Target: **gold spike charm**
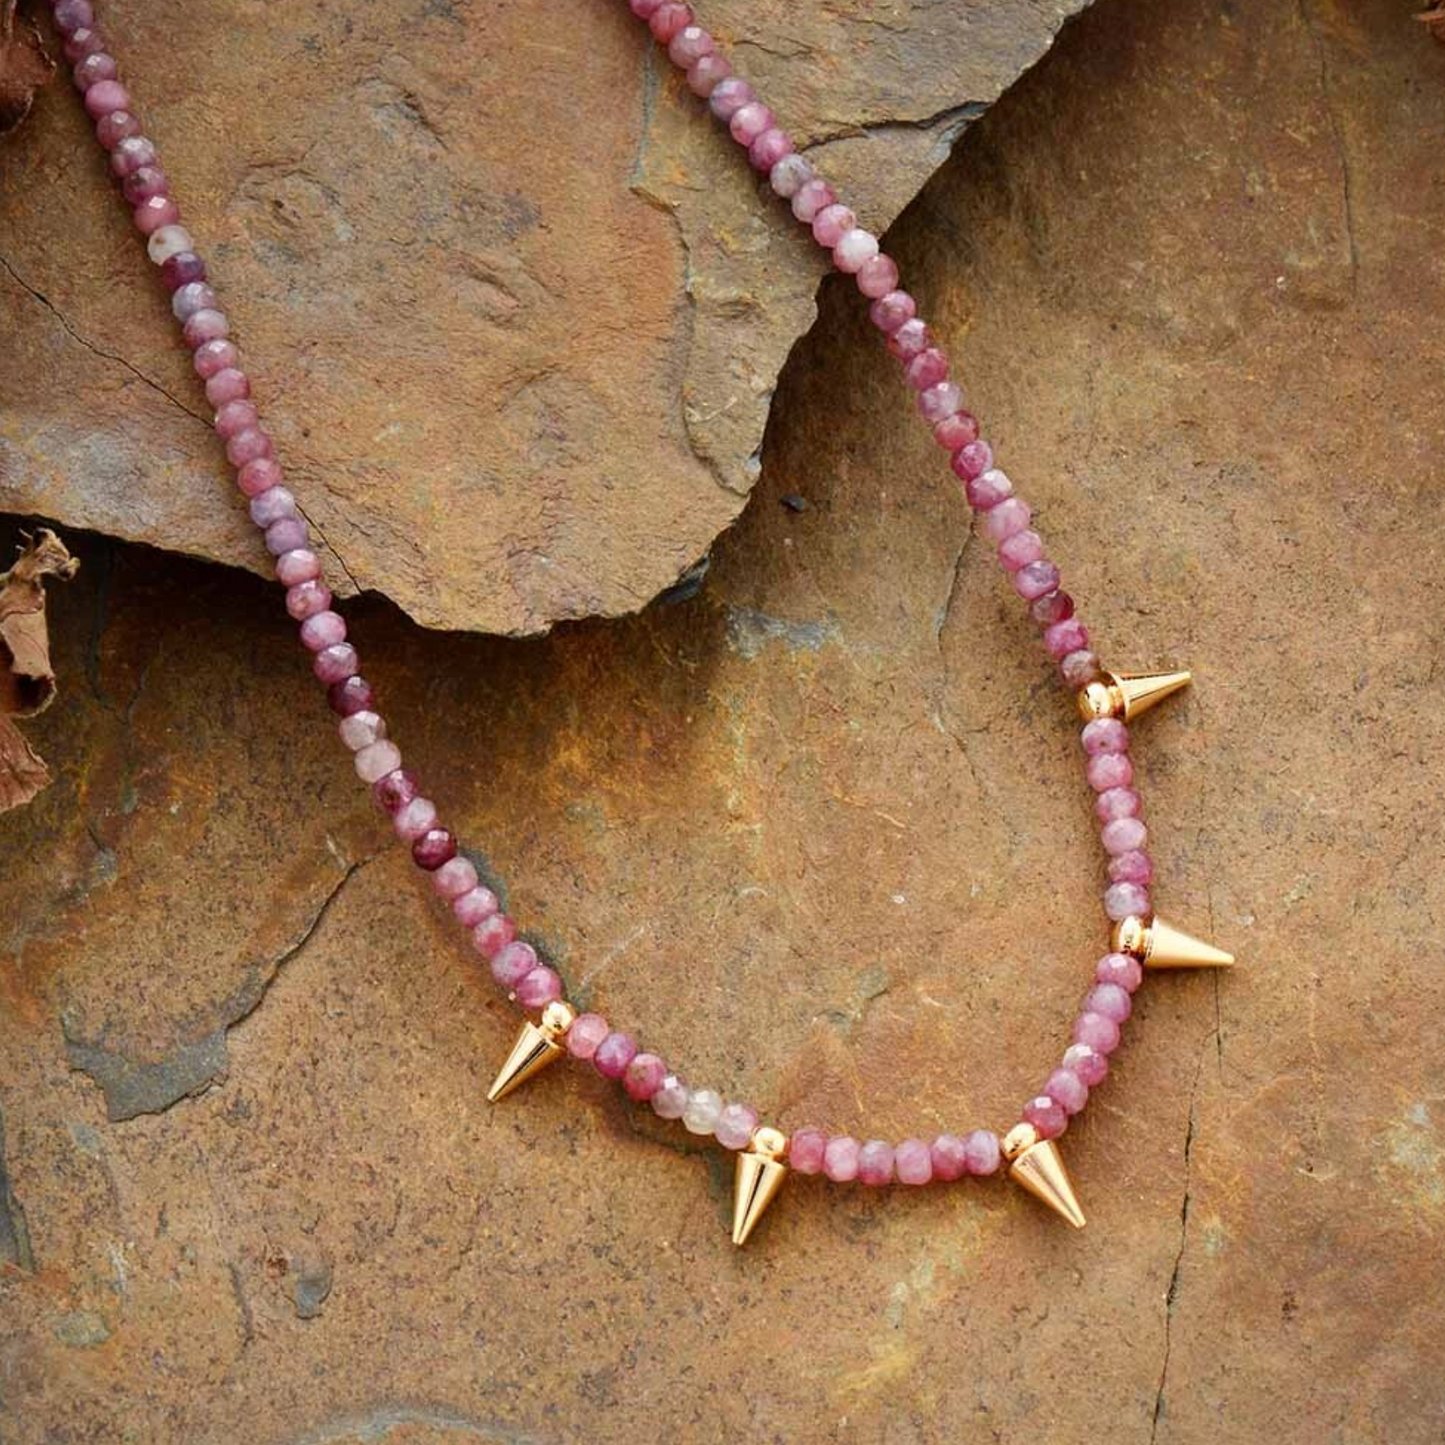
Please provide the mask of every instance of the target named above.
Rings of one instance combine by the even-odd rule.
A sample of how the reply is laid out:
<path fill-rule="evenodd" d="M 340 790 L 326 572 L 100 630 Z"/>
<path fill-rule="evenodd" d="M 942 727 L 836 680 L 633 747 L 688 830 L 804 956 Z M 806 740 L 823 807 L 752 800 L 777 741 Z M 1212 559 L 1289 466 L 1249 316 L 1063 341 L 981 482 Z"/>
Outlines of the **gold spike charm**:
<path fill-rule="evenodd" d="M 1082 1229 L 1086 1223 L 1054 1140 L 1041 1140 L 1032 1124 L 1022 1123 L 1009 1132 L 1003 1143 L 1003 1152 L 1010 1162 L 1009 1177 L 1061 1216 L 1076 1229 Z"/>
<path fill-rule="evenodd" d="M 1165 698 L 1191 683 L 1191 673 L 1187 670 L 1144 674 L 1104 674 L 1107 680 L 1090 683 L 1078 693 L 1079 712 L 1086 721 L 1109 717 L 1122 717 L 1126 722 L 1132 720 Z"/>
<path fill-rule="evenodd" d="M 1156 915 L 1147 920 L 1137 917 L 1128 917 L 1115 924 L 1110 938 L 1113 951 L 1129 954 L 1151 969 L 1165 969 L 1199 967 L 1227 967 L 1235 964 L 1234 956 L 1177 928 Z"/>
<path fill-rule="evenodd" d="M 538 1024 L 526 1021 L 520 1029 L 513 1047 L 487 1094 L 488 1101 L 495 1103 L 559 1058 L 563 1050 L 561 1041 L 576 1018 L 576 1011 L 570 1004 L 560 1000 L 547 1005 Z"/>
<path fill-rule="evenodd" d="M 787 1147 L 787 1138 L 781 1131 L 769 1126 L 761 1126 L 754 1131 L 750 1144 L 737 1154 L 732 1239 L 736 1246 L 743 1245 L 781 1188 L 788 1171 L 783 1161 Z"/>

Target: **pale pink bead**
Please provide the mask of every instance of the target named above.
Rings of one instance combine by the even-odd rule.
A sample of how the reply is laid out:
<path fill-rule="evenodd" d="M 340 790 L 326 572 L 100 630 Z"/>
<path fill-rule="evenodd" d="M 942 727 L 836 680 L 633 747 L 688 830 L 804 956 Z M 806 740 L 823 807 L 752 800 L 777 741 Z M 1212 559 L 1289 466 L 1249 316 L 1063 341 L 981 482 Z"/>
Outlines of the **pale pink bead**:
<path fill-rule="evenodd" d="M 668 1072 L 664 1061 L 655 1054 L 645 1052 L 636 1054 L 625 1070 L 622 1081 L 624 1089 L 633 1100 L 639 1102 L 650 1101 L 661 1086 Z"/>
<path fill-rule="evenodd" d="M 372 784 L 401 765 L 401 755 L 399 749 L 389 740 L 381 739 L 359 750 L 355 755 L 354 763 L 357 774 L 365 783 Z"/>
<path fill-rule="evenodd" d="M 1061 1105 L 1047 1095 L 1041 1095 L 1029 1100 L 1022 1112 L 1023 1120 L 1032 1125 L 1042 1139 L 1049 1140 L 1057 1138 L 1064 1133 L 1067 1126 L 1067 1116 Z"/>
<path fill-rule="evenodd" d="M 87 110 L 92 117 L 97 119 L 112 112 L 129 111 L 131 107 L 131 99 L 125 87 L 114 79 L 100 81 L 90 86 L 84 93 L 84 103 Z"/>
<path fill-rule="evenodd" d="M 213 406 L 218 408 L 232 401 L 249 399 L 251 392 L 250 383 L 246 373 L 236 368 L 229 368 L 217 373 L 205 382 L 205 392 L 208 402 Z"/>
<path fill-rule="evenodd" d="M 791 200 L 805 183 L 815 177 L 815 171 L 810 162 L 796 152 L 785 155 L 774 164 L 769 173 L 769 183 L 771 188 L 779 197 Z"/>
<path fill-rule="evenodd" d="M 727 1149 L 738 1150 L 746 1147 L 750 1142 L 759 1122 L 759 1114 L 751 1106 L 740 1103 L 728 1103 L 722 1110 L 714 1127 L 714 1135 L 720 1145 Z"/>
<path fill-rule="evenodd" d="M 474 865 L 465 857 L 457 856 L 444 863 L 432 873 L 433 888 L 438 895 L 449 902 L 453 902 L 477 886 L 478 876 Z"/>
<path fill-rule="evenodd" d="M 119 140 L 111 150 L 110 165 L 113 174 L 118 178 L 122 179 L 144 168 L 157 166 L 158 153 L 152 140 L 142 134 Z"/>
<path fill-rule="evenodd" d="M 754 100 L 738 108 L 730 117 L 729 130 L 734 140 L 747 147 L 759 136 L 774 126 L 775 118 L 769 108 L 760 101 Z"/>
<path fill-rule="evenodd" d="M 464 927 L 473 929 L 499 913 L 499 902 L 492 890 L 482 885 L 477 885 L 455 899 L 452 904 L 453 914 Z"/>
<path fill-rule="evenodd" d="M 1086 994 L 1083 1004 L 1084 1011 L 1097 1013 L 1119 1024 L 1126 1022 L 1132 1011 L 1130 992 L 1114 983 L 1099 983 Z"/>
<path fill-rule="evenodd" d="M 957 413 L 962 404 L 962 391 L 955 382 L 942 380 L 921 390 L 918 399 L 919 412 L 929 424 L 935 424 Z"/>
<path fill-rule="evenodd" d="M 150 234 L 146 247 L 149 259 L 155 264 L 163 268 L 170 261 L 180 255 L 193 254 L 194 243 L 189 232 L 180 225 L 161 226 Z"/>
<path fill-rule="evenodd" d="M 651 1107 L 659 1117 L 670 1120 L 680 1119 L 686 1110 L 690 1092 L 685 1082 L 675 1074 L 668 1073 L 651 1098 Z"/>
<path fill-rule="evenodd" d="M 300 641 L 310 651 L 317 652 L 346 640 L 346 625 L 344 619 L 336 612 L 328 610 L 305 620 L 300 627 Z"/>
<path fill-rule="evenodd" d="M 833 1136 L 828 1141 L 824 1152 L 823 1172 L 833 1182 L 848 1182 L 857 1179 L 861 1147 L 858 1141 L 850 1136 Z"/>
<path fill-rule="evenodd" d="M 1088 1097 L 1088 1088 L 1075 1072 L 1060 1067 L 1048 1076 L 1042 1092 L 1060 1106 L 1068 1116 L 1076 1115 L 1084 1108 Z"/>
<path fill-rule="evenodd" d="M 1132 994 L 1141 986 L 1144 972 L 1139 961 L 1128 954 L 1112 952 L 1103 956 L 1096 965 L 1095 978 L 1099 984 L 1113 984 Z"/>
<path fill-rule="evenodd" d="M 878 255 L 879 248 L 877 239 L 869 232 L 856 226 L 843 233 L 833 247 L 832 258 L 834 266 L 844 274 L 857 274 L 866 263 Z"/>
<path fill-rule="evenodd" d="M 894 1177 L 895 1153 L 893 1146 L 884 1140 L 874 1139 L 863 1144 L 858 1152 L 857 1179 L 866 1186 L 877 1187 L 891 1183 Z"/>
<path fill-rule="evenodd" d="M 689 87 L 695 95 L 705 99 L 710 97 L 716 87 L 733 74 L 730 62 L 715 52 L 702 57 L 689 68 L 686 79 Z"/>
<path fill-rule="evenodd" d="M 899 1142 L 894 1151 L 894 1167 L 898 1181 L 903 1184 L 917 1186 L 929 1183 L 933 1176 L 933 1171 L 929 1144 L 919 1139 L 909 1139 Z"/>
<path fill-rule="evenodd" d="M 979 1129 L 970 1132 L 965 1139 L 966 1158 L 969 1174 L 980 1177 L 992 1175 L 999 1169 L 1001 1160 L 1001 1145 L 997 1135 L 993 1130 Z"/>
<path fill-rule="evenodd" d="M 186 320 L 182 328 L 183 340 L 193 350 L 209 342 L 227 338 L 229 331 L 229 323 L 224 313 L 218 310 L 207 309 L 195 313 Z"/>
<path fill-rule="evenodd" d="M 274 456 L 274 446 L 268 434 L 258 427 L 245 429 L 226 440 L 226 453 L 233 466 L 240 468 L 254 461 Z M 258 525 L 268 525 L 258 520 Z M 276 491 L 285 490 L 278 487 Z"/>
<path fill-rule="evenodd" d="M 871 321 L 877 329 L 890 336 L 916 316 L 916 302 L 907 291 L 893 290 L 874 300 L 869 312 Z"/>
<path fill-rule="evenodd" d="M 1152 859 L 1146 852 L 1140 850 L 1128 852 L 1112 858 L 1108 866 L 1108 874 L 1111 882 L 1138 884 L 1147 888 L 1152 883 L 1154 871 Z"/>
<path fill-rule="evenodd" d="M 774 166 L 781 160 L 793 152 L 794 146 L 792 139 L 783 130 L 772 126 L 752 141 L 748 148 L 749 164 L 757 171 L 770 174 Z"/>
<path fill-rule="evenodd" d="M 1044 645 L 1050 656 L 1059 661 L 1071 652 L 1087 646 L 1088 634 L 1082 622 L 1076 617 L 1072 616 L 1047 628 L 1043 634 Z"/>
<path fill-rule="evenodd" d="M 1015 495 L 1003 500 L 982 514 L 982 524 L 985 534 L 995 542 L 1001 542 L 1010 536 L 1029 527 L 1032 514 L 1029 505 Z"/>
<path fill-rule="evenodd" d="M 66 59 L 75 64 L 89 55 L 104 52 L 105 44 L 103 37 L 92 26 L 81 26 L 68 34 L 63 43 L 62 49 Z"/>
<path fill-rule="evenodd" d="M 720 81 L 713 90 L 709 99 L 709 106 L 715 116 L 723 121 L 730 121 L 733 115 L 744 106 L 754 102 L 756 98 L 753 89 L 747 82 L 735 77 L 729 77 Z"/>
<path fill-rule="evenodd" d="M 1082 728 L 1081 740 L 1085 753 L 1090 756 L 1102 753 L 1119 753 L 1128 751 L 1130 738 L 1126 725 L 1116 717 L 1094 718 Z"/>
<path fill-rule="evenodd" d="M 613 1031 L 605 1038 L 594 1053 L 592 1061 L 598 1072 L 610 1079 L 620 1079 L 638 1051 L 635 1041 L 626 1033 Z"/>
<path fill-rule="evenodd" d="M 1129 787 L 1133 778 L 1133 767 L 1129 754 L 1112 753 L 1095 755 L 1087 760 L 1086 767 L 1086 778 L 1090 787 L 1097 792 Z"/>
<path fill-rule="evenodd" d="M 1013 573 L 1025 566 L 1040 559 L 1043 554 L 1043 543 L 1038 534 L 1029 528 L 1006 539 L 998 548 L 999 561 L 1006 571 Z"/>
<path fill-rule="evenodd" d="M 565 1039 L 567 1049 L 572 1056 L 582 1060 L 592 1059 L 597 1049 L 612 1031 L 606 1017 L 596 1013 L 589 1012 L 579 1014 L 568 1030 Z"/>
<path fill-rule="evenodd" d="M 629 5 L 632 13 L 641 19 L 648 20 L 665 0 L 629 0 Z"/>
<path fill-rule="evenodd" d="M 1111 884 L 1105 891 L 1103 898 L 1104 911 L 1110 919 L 1117 922 L 1129 917 L 1150 915 L 1151 903 L 1149 891 L 1140 884 L 1132 882 L 1117 882 Z"/>
<path fill-rule="evenodd" d="M 976 493 L 971 487 L 968 493 L 970 503 L 978 510 L 988 510 L 1013 494 L 1013 488 L 1002 472 L 991 471 L 994 458 L 991 446 L 986 440 L 978 439 L 960 448 L 951 460 L 952 469 L 961 480 L 969 482 L 979 478 L 980 486 Z M 985 478 L 991 478 L 995 489 L 1001 492 L 991 500 L 983 500 L 991 494 Z"/>
<path fill-rule="evenodd" d="M 216 308 L 218 300 L 216 293 L 213 288 L 203 281 L 193 281 L 180 286 L 172 295 L 171 303 L 173 314 L 177 320 L 184 321 L 197 311 Z"/>
<path fill-rule="evenodd" d="M 791 199 L 791 209 L 796 219 L 810 225 L 821 211 L 835 203 L 837 197 L 831 186 L 820 178 L 814 177 L 801 185 Z"/>
<path fill-rule="evenodd" d="M 1116 856 L 1141 849 L 1147 839 L 1147 828 L 1138 817 L 1120 817 L 1104 825 L 1101 831 L 1101 842 L 1106 852 L 1112 856 Z"/>
<path fill-rule="evenodd" d="M 910 359 L 905 366 L 905 382 L 912 388 L 920 391 L 925 390 L 946 379 L 949 367 L 945 353 L 937 347 L 928 347 Z"/>
<path fill-rule="evenodd" d="M 292 590 L 306 583 L 317 581 L 321 574 L 321 564 L 318 555 L 309 549 L 302 548 L 280 554 L 276 559 L 275 567 L 278 580 Z M 313 615 L 309 611 L 304 615 Z"/>
<path fill-rule="evenodd" d="M 1136 817 L 1142 803 L 1139 794 L 1132 789 L 1121 787 L 1108 789 L 1097 796 L 1094 807 L 1095 814 L 1101 823 L 1106 825 L 1118 819 Z"/>
<path fill-rule="evenodd" d="M 648 21 L 649 27 L 655 39 L 662 44 L 667 44 L 679 33 L 693 23 L 694 16 L 690 7 L 686 4 L 664 3 L 653 12 Z"/>
<path fill-rule="evenodd" d="M 808 1127 L 795 1131 L 790 1137 L 788 1149 L 788 1164 L 797 1173 L 807 1175 L 817 1174 L 822 1170 L 827 1142 L 827 1135 L 815 1128 Z"/>
<path fill-rule="evenodd" d="M 319 578 L 319 563 L 316 574 L 296 580 L 288 589 L 286 595 L 286 606 L 289 614 L 299 621 L 329 608 L 333 599 L 331 591 Z M 287 558 L 293 557 L 297 554 L 285 554 Z"/>
<path fill-rule="evenodd" d="M 512 941 L 500 949 L 490 960 L 490 970 L 493 978 L 502 988 L 511 989 L 539 964 L 538 956 L 531 945 L 523 941 Z"/>
<path fill-rule="evenodd" d="M 1091 683 L 1099 680 L 1102 674 L 1099 660 L 1095 653 L 1088 649 L 1082 649 L 1068 654 L 1058 662 L 1059 674 L 1065 685 L 1075 690 L 1081 689 Z"/>
<path fill-rule="evenodd" d="M 515 986 L 516 1000 L 523 1008 L 540 1009 L 562 997 L 562 982 L 556 971 L 546 965 L 533 970 Z"/>
<path fill-rule="evenodd" d="M 208 379 L 222 370 L 235 367 L 239 359 L 239 354 L 235 345 L 227 340 L 222 339 L 207 343 L 195 349 L 192 360 L 194 369 L 202 379 Z"/>
<path fill-rule="evenodd" d="M 261 493 L 252 499 L 249 506 L 249 515 L 255 524 L 264 529 L 276 521 L 296 514 L 294 495 L 284 486 L 275 486 Z"/>
<path fill-rule="evenodd" d="M 1098 1053 L 1107 1056 L 1117 1048 L 1120 1040 L 1120 1031 L 1116 1022 L 1098 1014 L 1084 1011 L 1075 1021 L 1072 1035 L 1075 1043 L 1086 1045 Z"/>
<path fill-rule="evenodd" d="M 97 50 L 84 57 L 73 66 L 72 77 L 77 88 L 83 92 L 91 86 L 105 80 L 114 80 L 119 72 L 114 57 L 103 51 Z"/>
<path fill-rule="evenodd" d="M 1026 601 L 1030 602 L 1055 590 L 1060 580 L 1059 568 L 1047 558 L 1028 562 L 1014 574 L 1012 584 L 1016 593 Z"/>
<path fill-rule="evenodd" d="M 1087 1087 L 1092 1088 L 1103 1082 L 1109 1070 L 1108 1057 L 1086 1044 L 1076 1043 L 1067 1048 L 1062 1059 L 1062 1067 L 1076 1074 Z"/>
<path fill-rule="evenodd" d="M 674 35 L 668 45 L 668 55 L 673 64 L 685 70 L 692 66 L 695 62 L 715 50 L 715 43 L 712 36 L 704 29 L 695 25 L 688 25 Z"/>
<path fill-rule="evenodd" d="M 836 202 L 825 207 L 815 215 L 812 225 L 812 233 L 818 244 L 828 249 L 835 247 L 844 235 L 856 226 L 856 216 L 848 206 Z"/>
<path fill-rule="evenodd" d="M 933 1139 L 930 1150 L 932 1177 L 944 1182 L 953 1182 L 967 1174 L 967 1148 L 964 1139 L 958 1136 L 944 1133 Z"/>
<path fill-rule="evenodd" d="M 926 323 L 915 316 L 897 327 L 888 337 L 886 344 L 889 354 L 906 363 L 928 349 L 931 344 L 931 333 Z"/>
<path fill-rule="evenodd" d="M 313 658 L 312 668 L 314 676 L 325 685 L 330 686 L 356 674 L 359 670 L 359 657 L 354 647 L 348 642 L 329 646 L 317 652 Z"/>
<path fill-rule="evenodd" d="M 343 743 L 354 752 L 385 738 L 387 733 L 386 723 L 380 715 L 369 710 L 364 710 L 341 719 L 338 725 L 338 730 Z"/>
<path fill-rule="evenodd" d="M 81 30 L 93 28 L 95 19 L 94 10 L 90 0 L 55 0 L 53 7 L 53 17 L 56 27 L 63 35 L 70 36 Z"/>
<path fill-rule="evenodd" d="M 256 406 L 250 400 L 240 399 L 224 403 L 216 413 L 213 425 L 217 433 L 222 439 L 228 440 L 239 432 L 258 426 L 259 416 Z"/>
<path fill-rule="evenodd" d="M 309 541 L 309 529 L 305 521 L 298 517 L 285 517 L 272 524 L 264 531 L 264 542 L 267 549 L 273 556 L 279 556 L 291 551 L 306 548 Z"/>
<path fill-rule="evenodd" d="M 421 796 L 415 797 L 398 809 L 393 818 L 393 827 L 398 836 L 406 841 L 413 841 L 431 829 L 437 821 L 437 809 L 431 800 Z"/>
<path fill-rule="evenodd" d="M 1013 484 L 1003 471 L 988 466 L 979 473 L 966 479 L 965 494 L 969 503 L 975 510 L 988 511 L 1013 495 Z M 962 476 L 974 462 L 966 462 L 961 466 L 955 457 L 954 471 Z M 978 443 L 986 449 L 988 443 Z M 966 445 L 962 452 L 969 451 Z"/>
<path fill-rule="evenodd" d="M 1074 615 L 1074 602 L 1070 595 L 1062 591 L 1056 591 L 1032 602 L 1029 609 L 1030 616 L 1040 627 L 1047 628 Z"/>
<path fill-rule="evenodd" d="M 978 423 L 976 418 L 968 412 L 962 410 L 934 425 L 933 434 L 938 444 L 951 454 L 978 439 Z"/>
<path fill-rule="evenodd" d="M 132 215 L 133 223 L 141 234 L 149 236 L 160 228 L 176 224 L 181 216 L 177 202 L 168 195 L 155 195 L 141 202 L 133 208 Z"/>
<path fill-rule="evenodd" d="M 484 957 L 490 959 L 516 938 L 516 924 L 510 917 L 500 912 L 493 912 L 478 923 L 472 929 L 473 947 Z"/>
<path fill-rule="evenodd" d="M 142 128 L 139 119 L 128 111 L 115 111 L 102 116 L 96 121 L 95 130 L 100 144 L 107 150 L 111 150 L 123 140 L 139 136 Z"/>
<path fill-rule="evenodd" d="M 880 299 L 894 291 L 898 286 L 899 274 L 896 262 L 886 254 L 879 252 L 865 261 L 857 270 L 857 286 L 862 295 L 874 300 Z"/>

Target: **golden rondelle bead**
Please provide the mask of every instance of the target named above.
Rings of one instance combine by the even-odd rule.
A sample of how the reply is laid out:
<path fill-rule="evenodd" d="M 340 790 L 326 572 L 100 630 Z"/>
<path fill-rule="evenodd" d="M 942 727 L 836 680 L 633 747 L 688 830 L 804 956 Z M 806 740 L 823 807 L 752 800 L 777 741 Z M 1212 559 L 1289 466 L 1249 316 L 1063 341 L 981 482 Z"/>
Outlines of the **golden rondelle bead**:
<path fill-rule="evenodd" d="M 752 1151 L 762 1157 L 773 1160 L 781 1160 L 786 1153 L 788 1142 L 787 1136 L 775 1127 L 764 1125 L 755 1129 L 749 1146 Z"/>
<path fill-rule="evenodd" d="M 1096 681 L 1086 685 L 1077 695 L 1079 713 L 1086 722 L 1116 716 L 1123 711 L 1123 701 L 1116 689 L 1105 682 Z"/>
<path fill-rule="evenodd" d="M 1007 1160 L 1012 1161 L 1039 1142 L 1039 1136 L 1036 1127 L 1026 1122 L 1020 1122 L 1007 1132 L 1002 1144 L 1002 1152 Z"/>
<path fill-rule="evenodd" d="M 1114 952 L 1126 954 L 1142 961 L 1147 956 L 1149 949 L 1149 926 L 1146 920 L 1138 916 L 1129 916 L 1115 923 L 1111 932 L 1111 947 Z"/>
<path fill-rule="evenodd" d="M 556 1000 L 546 1005 L 541 1016 L 540 1027 L 554 1041 L 561 1038 L 569 1031 L 577 1016 L 577 1010 L 566 1000 Z"/>

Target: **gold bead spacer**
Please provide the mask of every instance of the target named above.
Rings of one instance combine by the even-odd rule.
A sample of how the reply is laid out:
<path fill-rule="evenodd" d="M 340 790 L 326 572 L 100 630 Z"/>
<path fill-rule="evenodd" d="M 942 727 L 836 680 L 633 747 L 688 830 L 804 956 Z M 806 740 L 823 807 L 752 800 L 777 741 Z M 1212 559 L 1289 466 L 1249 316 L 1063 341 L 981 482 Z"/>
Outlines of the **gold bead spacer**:
<path fill-rule="evenodd" d="M 541 1016 L 539 1028 L 552 1042 L 559 1042 L 568 1032 L 578 1016 L 575 1007 L 565 1000 L 556 1000 L 546 1005 Z"/>
<path fill-rule="evenodd" d="M 1012 1162 L 1039 1142 L 1039 1136 L 1036 1127 L 1026 1122 L 1019 1122 L 1005 1136 L 1002 1143 L 1002 1151 L 1005 1159 Z"/>
<path fill-rule="evenodd" d="M 763 1158 L 778 1162 L 783 1161 L 787 1152 L 788 1136 L 774 1126 L 760 1125 L 753 1132 L 749 1146 L 750 1151 Z"/>
<path fill-rule="evenodd" d="M 1150 944 L 1149 921 L 1139 916 L 1129 916 L 1115 923 L 1111 931 L 1111 951 L 1129 955 L 1142 962 L 1148 957 Z"/>
<path fill-rule="evenodd" d="M 1077 695 L 1077 702 L 1080 715 L 1085 722 L 1120 716 L 1124 710 L 1123 696 L 1117 685 L 1100 681 L 1096 681 L 1086 685 Z"/>

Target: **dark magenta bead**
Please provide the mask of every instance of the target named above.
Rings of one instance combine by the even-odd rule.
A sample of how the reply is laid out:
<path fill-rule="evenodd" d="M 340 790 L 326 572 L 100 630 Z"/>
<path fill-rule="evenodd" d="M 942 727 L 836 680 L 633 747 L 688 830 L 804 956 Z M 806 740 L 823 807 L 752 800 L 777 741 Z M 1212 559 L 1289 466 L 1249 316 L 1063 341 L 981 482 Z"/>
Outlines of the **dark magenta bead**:
<path fill-rule="evenodd" d="M 457 843 L 451 832 L 445 828 L 437 827 L 428 830 L 413 842 L 412 851 L 415 863 L 425 871 L 435 871 L 457 855 Z"/>
<path fill-rule="evenodd" d="M 343 717 L 352 715 L 358 712 L 374 710 L 375 692 L 371 685 L 360 676 L 356 674 L 330 686 L 328 690 L 328 702 L 333 711 Z"/>
<path fill-rule="evenodd" d="M 133 206 L 157 196 L 168 194 L 169 184 L 164 172 L 159 166 L 143 166 L 123 178 L 121 189 L 126 200 Z"/>
<path fill-rule="evenodd" d="M 207 277 L 207 270 L 204 260 L 194 252 L 180 252 L 168 258 L 160 268 L 161 279 L 169 291 L 174 292 L 184 285 L 205 281 Z"/>
<path fill-rule="evenodd" d="M 393 815 L 419 795 L 419 781 L 413 773 L 403 768 L 398 768 L 379 779 L 373 786 L 374 795 L 379 805 L 389 814 Z"/>

